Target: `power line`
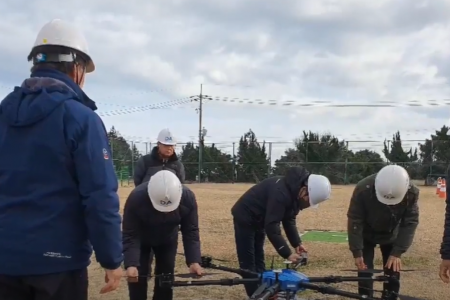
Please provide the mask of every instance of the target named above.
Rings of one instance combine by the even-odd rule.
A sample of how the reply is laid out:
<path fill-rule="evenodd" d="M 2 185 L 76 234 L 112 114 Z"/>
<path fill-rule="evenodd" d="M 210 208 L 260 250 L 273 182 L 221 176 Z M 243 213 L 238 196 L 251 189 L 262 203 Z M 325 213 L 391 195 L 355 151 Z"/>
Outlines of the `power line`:
<path fill-rule="evenodd" d="M 354 108 L 363 107 L 381 108 L 398 107 L 431 107 L 450 106 L 450 99 L 434 100 L 412 100 L 404 102 L 388 101 L 373 101 L 369 103 L 339 103 L 331 101 L 314 101 L 303 103 L 301 103 L 297 100 L 284 100 L 262 99 L 256 99 L 233 97 L 227 97 L 215 96 L 210 100 L 217 102 L 245 104 L 250 104 L 274 106 L 308 107 L 322 107 L 343 108 L 356 107 Z"/>
<path fill-rule="evenodd" d="M 159 103 L 142 106 L 130 107 L 125 109 L 115 110 L 104 112 L 98 112 L 99 116 L 105 117 L 110 116 L 115 116 L 129 114 L 137 112 L 142 112 L 155 109 L 163 109 L 175 106 L 186 104 L 191 102 L 191 98 L 189 97 L 185 97 L 183 98 L 177 99 Z"/>

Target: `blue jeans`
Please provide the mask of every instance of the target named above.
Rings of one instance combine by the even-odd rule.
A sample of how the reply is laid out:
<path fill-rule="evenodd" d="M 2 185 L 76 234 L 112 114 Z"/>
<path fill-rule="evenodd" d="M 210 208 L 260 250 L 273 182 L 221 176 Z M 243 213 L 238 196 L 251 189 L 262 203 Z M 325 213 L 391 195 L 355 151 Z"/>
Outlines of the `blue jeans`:
<path fill-rule="evenodd" d="M 240 268 L 260 273 L 264 272 L 265 268 L 264 244 L 265 238 L 265 234 L 264 230 L 252 228 L 251 226 L 239 223 L 234 219 L 235 243 Z M 258 282 L 253 283 L 248 283 L 244 285 L 246 292 L 249 297 L 255 292 L 258 287 Z M 245 278 L 250 278 L 247 276 L 242 276 Z"/>

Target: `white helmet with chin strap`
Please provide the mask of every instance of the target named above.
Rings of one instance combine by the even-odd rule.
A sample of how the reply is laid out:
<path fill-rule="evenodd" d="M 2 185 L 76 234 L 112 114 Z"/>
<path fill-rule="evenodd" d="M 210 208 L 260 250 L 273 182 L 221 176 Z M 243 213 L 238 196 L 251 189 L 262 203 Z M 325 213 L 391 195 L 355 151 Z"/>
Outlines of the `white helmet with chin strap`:
<path fill-rule="evenodd" d="M 81 31 L 72 25 L 59 19 L 55 19 L 43 25 L 37 36 L 33 48 L 34 49 L 41 46 L 59 46 L 78 51 L 86 58 L 86 73 L 94 72 L 95 68 L 94 63 L 89 53 L 87 41 Z M 50 62 L 73 62 L 75 53 L 70 54 L 59 54 L 49 58 L 45 61 Z"/>
<path fill-rule="evenodd" d="M 171 212 L 176 210 L 179 206 L 181 201 L 182 193 L 182 185 L 180 181 L 176 175 L 170 171 L 166 170 L 161 170 L 155 174 L 151 177 L 148 183 L 147 191 L 152 204 L 155 209 L 161 212 Z"/>
<path fill-rule="evenodd" d="M 409 176 L 407 172 L 403 167 L 396 165 L 389 165 L 382 168 L 377 174 L 375 180 L 375 189 L 377 200 L 386 205 L 397 205 L 402 201 L 406 194 L 410 186 L 410 180 Z"/>

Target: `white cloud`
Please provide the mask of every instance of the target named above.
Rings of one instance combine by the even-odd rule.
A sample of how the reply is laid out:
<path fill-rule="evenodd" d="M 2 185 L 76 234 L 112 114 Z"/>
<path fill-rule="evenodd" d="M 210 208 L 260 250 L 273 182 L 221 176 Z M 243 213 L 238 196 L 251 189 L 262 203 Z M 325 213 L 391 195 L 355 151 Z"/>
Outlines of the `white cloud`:
<path fill-rule="evenodd" d="M 341 1 L 333 0 L 267 2 L 263 5 L 255 0 L 218 0 L 109 2 L 102 0 L 67 1 L 63 9 L 56 0 L 37 0 L 33 2 L 13 1 L 0 3 L 3 16 L 0 22 L 0 55 L 4 58 L 0 70 L 0 91 L 6 93 L 26 76 L 29 68 L 25 59 L 40 27 L 52 18 L 61 18 L 74 22 L 85 31 L 98 70 L 88 77 L 87 90 L 99 103 L 101 113 L 126 106 L 141 106 L 198 94 L 202 82 L 205 94 L 224 99 L 294 100 L 298 103 L 317 101 L 365 103 L 382 100 L 402 102 L 410 100 L 446 99 L 450 92 L 448 81 L 450 74 L 450 6 L 448 1 L 438 0 L 413 3 L 409 1 Z M 329 131 L 350 139 L 377 140 L 381 142 L 353 143 L 354 148 L 377 145 L 399 129 L 407 139 L 424 139 L 433 129 L 450 122 L 445 109 L 416 108 L 322 108 L 234 104 L 223 101 L 212 101 L 205 104 L 204 125 L 208 128 L 210 141 L 231 143 L 251 127 L 261 139 L 287 142 L 276 146 L 273 154 L 280 155 L 284 147 L 292 144 L 291 140 L 306 130 Z M 115 125 L 118 130 L 131 139 L 154 140 L 161 127 L 170 126 L 183 141 L 195 139 L 198 127 L 194 104 L 183 104 L 184 108 L 155 110 L 104 118 L 107 126 Z"/>

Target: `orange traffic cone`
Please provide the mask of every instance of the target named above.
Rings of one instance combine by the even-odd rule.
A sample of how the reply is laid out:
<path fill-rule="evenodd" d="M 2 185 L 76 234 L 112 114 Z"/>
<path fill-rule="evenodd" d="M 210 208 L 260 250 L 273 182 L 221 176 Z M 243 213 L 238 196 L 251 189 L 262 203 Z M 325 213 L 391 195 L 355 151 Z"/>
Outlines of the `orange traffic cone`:
<path fill-rule="evenodd" d="M 442 179 L 440 176 L 437 180 L 436 193 L 436 195 L 439 195 L 442 183 Z"/>
<path fill-rule="evenodd" d="M 444 199 L 446 199 L 446 183 L 445 179 L 443 180 L 442 181 L 441 186 L 439 194 L 439 198 Z"/>

